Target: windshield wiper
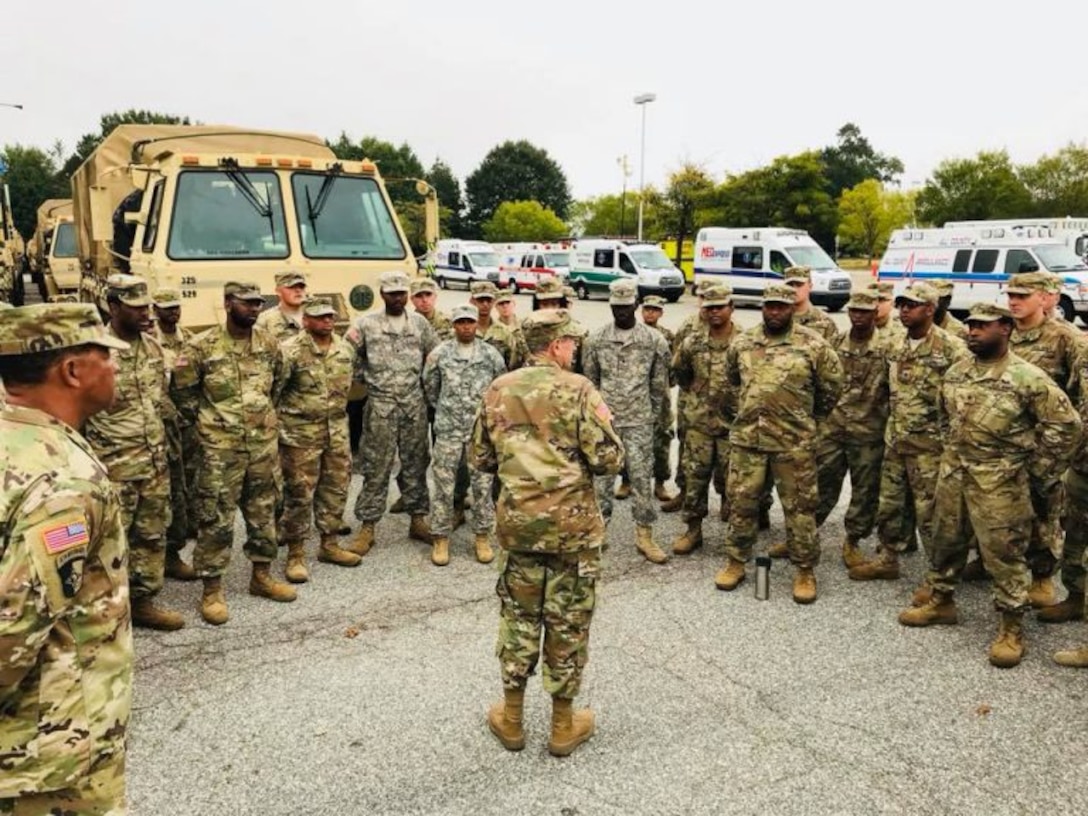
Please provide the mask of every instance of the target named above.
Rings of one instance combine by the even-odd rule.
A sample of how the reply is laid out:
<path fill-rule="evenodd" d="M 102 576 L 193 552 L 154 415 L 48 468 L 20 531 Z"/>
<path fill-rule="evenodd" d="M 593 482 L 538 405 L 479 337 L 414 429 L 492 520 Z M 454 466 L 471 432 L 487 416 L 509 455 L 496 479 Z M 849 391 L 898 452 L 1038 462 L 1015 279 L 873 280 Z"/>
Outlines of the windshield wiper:
<path fill-rule="evenodd" d="M 273 211 L 270 200 L 266 202 L 248 176 L 239 166 L 236 160 L 232 158 L 225 158 L 220 161 L 221 166 L 225 168 L 225 175 L 233 182 L 243 197 L 260 217 L 268 221 L 271 239 L 275 243 L 275 229 Z"/>
<path fill-rule="evenodd" d="M 317 193 L 316 202 L 311 198 L 310 187 L 306 184 L 307 218 L 312 229 L 314 243 L 318 244 L 318 236 L 316 224 L 328 201 L 337 176 L 342 170 L 342 165 L 338 163 L 330 165 Z"/>

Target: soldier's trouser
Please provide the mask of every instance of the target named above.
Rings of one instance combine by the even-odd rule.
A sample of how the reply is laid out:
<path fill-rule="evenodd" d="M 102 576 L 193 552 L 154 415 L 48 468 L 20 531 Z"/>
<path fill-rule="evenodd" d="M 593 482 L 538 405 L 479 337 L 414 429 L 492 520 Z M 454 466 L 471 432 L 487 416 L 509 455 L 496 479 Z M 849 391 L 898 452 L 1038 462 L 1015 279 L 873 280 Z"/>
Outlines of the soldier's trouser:
<path fill-rule="evenodd" d="M 977 540 L 983 565 L 992 578 L 992 593 L 995 606 L 1000 610 L 1024 610 L 1029 607 L 1028 594 L 1031 578 L 1025 555 L 1028 545 L 1033 514 L 1026 473 L 1022 470 L 1011 474 L 1009 479 L 997 488 L 984 490 L 977 486 L 970 474 L 960 470 L 945 469 L 941 474 L 936 491 L 932 532 L 931 568 L 927 574 L 927 581 L 934 590 L 950 592 L 955 590 L 968 557 L 968 543 L 973 529 Z"/>
<path fill-rule="evenodd" d="M 355 516 L 365 523 L 376 523 L 385 513 L 391 475 L 394 461 L 399 455 L 402 493 L 406 513 L 413 515 L 427 515 L 429 502 L 426 473 L 430 460 L 428 443 L 429 433 L 426 409 L 421 399 L 417 404 L 402 406 L 370 396 L 365 406 L 363 420 L 363 441 L 359 453 L 363 483 L 354 508 Z"/>
<path fill-rule="evenodd" d="M 170 520 L 170 484 L 169 473 L 165 466 L 149 479 L 114 483 L 121 503 L 122 522 L 127 534 L 129 550 L 129 570 L 130 593 L 133 598 L 152 597 L 162 589 L 164 579 L 165 559 L 165 530 Z"/>
<path fill-rule="evenodd" d="M 77 816 L 122 816 L 126 813 L 125 798 L 124 755 L 105 764 L 100 764 L 85 776 L 79 778 L 72 787 L 54 791 L 25 795 L 15 798 L 0 798 L 0 816 L 53 816 L 57 814 L 73 814 Z"/>
<path fill-rule="evenodd" d="M 275 510 L 281 488 L 281 473 L 277 444 L 273 441 L 262 450 L 252 452 L 218 449 L 205 446 L 202 451 L 197 491 L 198 505 L 198 534 L 192 564 L 200 577 L 217 577 L 224 573 L 230 560 L 236 510 L 241 509 L 248 535 L 243 551 L 252 563 L 271 563 L 277 559 L 277 540 Z"/>
<path fill-rule="evenodd" d="M 686 478 L 684 472 L 684 458 L 685 438 L 687 430 L 687 424 L 685 420 L 685 409 L 686 401 L 694 398 L 691 393 L 680 389 L 677 395 L 676 434 L 679 445 L 678 452 L 678 461 L 676 473 L 676 484 L 681 491 L 686 491 Z"/>
<path fill-rule="evenodd" d="M 1065 499 L 1065 493 L 1063 485 L 1060 481 L 1049 495 L 1033 495 L 1032 499 L 1035 512 L 1026 557 L 1033 577 L 1040 578 L 1051 576 L 1056 570 L 1062 553 L 1063 545 L 1061 530 L 1061 521 Z"/>
<path fill-rule="evenodd" d="M 310 448 L 280 445 L 279 455 L 283 473 L 284 510 L 280 523 L 285 544 L 303 543 L 311 530 L 311 511 L 315 525 L 321 536 L 335 536 L 342 525 L 351 475 L 350 440 L 345 436 L 331 439 L 322 447 Z"/>
<path fill-rule="evenodd" d="M 867 441 L 821 437 L 816 446 L 819 504 L 816 514 L 817 525 L 821 526 L 837 505 L 845 478 L 849 472 L 851 487 L 851 499 L 843 522 L 847 537 L 856 542 L 870 536 L 875 525 L 879 497 L 884 448 L 883 440 Z"/>
<path fill-rule="evenodd" d="M 708 497 L 711 480 L 728 468 L 730 445 L 728 436 L 712 436 L 690 427 L 686 433 L 684 443 L 686 447 L 683 456 L 686 486 L 682 511 L 684 521 L 700 520 L 708 516 Z M 729 500 L 727 491 L 722 496 L 722 503 L 727 515 Z M 722 475 L 722 482 L 726 483 L 726 477 Z"/>
<path fill-rule="evenodd" d="M 674 417 L 670 397 L 662 401 L 662 409 L 654 424 L 653 455 L 653 477 L 655 481 L 664 483 L 672 477 L 670 457 Z"/>
<path fill-rule="evenodd" d="M 1061 576 L 1063 585 L 1070 592 L 1084 594 L 1086 583 L 1085 579 L 1088 566 L 1088 489 L 1088 476 L 1071 469 L 1064 476 L 1065 500 L 1063 515 L 1063 524 L 1065 535 L 1061 563 Z"/>
<path fill-rule="evenodd" d="M 884 454 L 881 476 L 877 522 L 880 545 L 900 553 L 904 553 L 915 530 L 906 528 L 903 518 L 912 503 L 918 531 L 925 554 L 932 564 L 932 541 L 933 503 L 939 471 L 940 453 L 932 452 L 913 454 L 900 454 L 888 447 Z"/>
<path fill-rule="evenodd" d="M 811 447 L 803 446 L 784 452 L 762 452 L 733 445 L 730 450 L 727 484 L 730 505 L 729 526 L 726 538 L 726 553 L 731 559 L 748 562 L 758 535 L 758 518 L 762 495 L 769 480 L 777 487 L 785 518 L 787 544 L 791 562 L 801 568 L 813 568 L 819 561 L 820 552 L 815 516 L 818 500 L 816 462 Z"/>
<path fill-rule="evenodd" d="M 653 496 L 652 463 L 653 425 L 614 428 L 625 448 L 625 468 L 634 498 L 632 517 L 637 525 L 651 525 L 657 520 L 658 510 Z M 601 514 L 607 519 L 611 517 L 614 503 L 613 488 L 615 479 L 612 475 L 595 478 L 594 483 Z"/>
<path fill-rule="evenodd" d="M 431 453 L 432 485 L 430 500 L 430 525 L 433 536 L 447 536 L 451 535 L 457 480 L 468 459 L 470 440 L 461 441 L 445 437 L 437 437 Z M 473 528 L 475 533 L 490 533 L 494 525 L 494 504 L 492 498 L 492 475 L 470 469 L 469 478 L 473 500 Z"/>
<path fill-rule="evenodd" d="M 542 632 L 544 661 L 543 686 L 552 696 L 573 699 L 579 691 L 583 669 L 588 659 L 589 629 L 595 605 L 595 584 L 599 575 L 600 551 L 595 548 L 572 553 L 553 554 L 504 551 L 501 556 L 499 577 L 496 590 L 500 600 L 500 620 L 496 654 L 500 661 L 504 689 L 522 689 L 534 671 L 541 651 Z"/>
<path fill-rule="evenodd" d="M 165 422 L 166 433 L 168 468 L 170 483 L 170 504 L 171 508 L 170 521 L 166 531 L 166 548 L 168 552 L 176 553 L 183 549 L 189 538 L 193 537 L 193 526 L 190 516 L 191 494 L 195 493 L 195 481 L 189 481 L 183 433 L 175 422 Z M 188 457 L 196 458 L 196 450 L 190 450 Z"/>

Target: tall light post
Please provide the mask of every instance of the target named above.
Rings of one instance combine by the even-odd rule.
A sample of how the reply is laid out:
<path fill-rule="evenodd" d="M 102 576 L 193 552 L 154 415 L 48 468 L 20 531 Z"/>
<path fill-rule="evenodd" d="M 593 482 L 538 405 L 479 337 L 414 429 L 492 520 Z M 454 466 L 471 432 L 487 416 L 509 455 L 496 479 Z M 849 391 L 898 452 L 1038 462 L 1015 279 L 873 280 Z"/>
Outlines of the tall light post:
<path fill-rule="evenodd" d="M 643 238 L 644 179 L 645 161 L 646 110 L 647 104 L 655 101 L 656 97 L 654 93 L 645 93 L 634 97 L 634 103 L 641 108 L 641 139 L 640 162 L 639 197 L 637 237 L 640 243 Z"/>
<path fill-rule="evenodd" d="M 621 200 L 620 222 L 619 227 L 619 237 L 622 241 L 625 231 L 625 203 L 627 179 L 630 174 L 627 155 L 624 155 L 616 160 L 619 165 L 620 165 L 623 177 L 622 185 Z"/>

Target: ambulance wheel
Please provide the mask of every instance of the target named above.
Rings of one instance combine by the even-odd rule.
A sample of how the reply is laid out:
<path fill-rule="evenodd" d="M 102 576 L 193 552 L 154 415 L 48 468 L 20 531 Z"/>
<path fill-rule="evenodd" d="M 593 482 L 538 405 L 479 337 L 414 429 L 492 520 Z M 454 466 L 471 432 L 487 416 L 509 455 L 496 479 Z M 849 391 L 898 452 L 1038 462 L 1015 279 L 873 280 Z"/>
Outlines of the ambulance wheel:
<path fill-rule="evenodd" d="M 447 289 L 448 287 L 446 279 L 439 275 L 436 279 L 437 284 L 440 289 Z"/>
<path fill-rule="evenodd" d="M 588 288 L 584 281 L 579 281 L 575 288 L 577 295 L 580 300 L 588 300 L 589 296 Z"/>
<path fill-rule="evenodd" d="M 520 293 L 520 290 L 516 280 L 512 278 L 508 283 L 508 288 L 511 293 L 515 295 Z"/>

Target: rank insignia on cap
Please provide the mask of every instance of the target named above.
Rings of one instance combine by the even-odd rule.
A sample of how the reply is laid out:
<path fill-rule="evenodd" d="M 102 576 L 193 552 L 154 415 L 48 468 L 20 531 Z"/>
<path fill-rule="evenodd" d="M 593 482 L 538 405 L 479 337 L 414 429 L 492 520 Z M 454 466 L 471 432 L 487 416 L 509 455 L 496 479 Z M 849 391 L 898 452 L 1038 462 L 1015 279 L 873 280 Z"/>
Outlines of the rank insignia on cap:
<path fill-rule="evenodd" d="M 85 520 L 81 519 L 59 524 L 43 529 L 41 533 L 43 542 L 49 554 L 56 555 L 78 546 L 83 546 L 89 544 L 89 537 Z"/>

